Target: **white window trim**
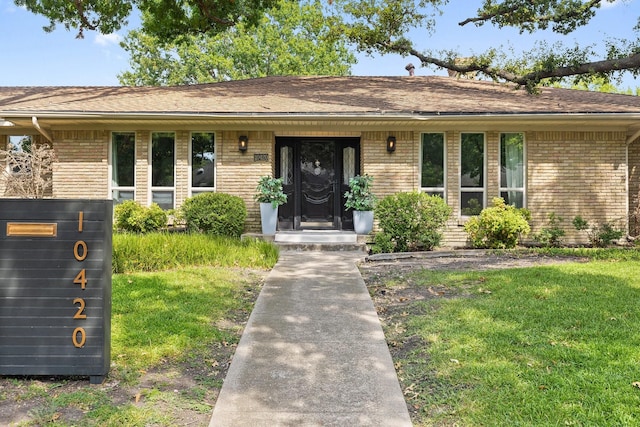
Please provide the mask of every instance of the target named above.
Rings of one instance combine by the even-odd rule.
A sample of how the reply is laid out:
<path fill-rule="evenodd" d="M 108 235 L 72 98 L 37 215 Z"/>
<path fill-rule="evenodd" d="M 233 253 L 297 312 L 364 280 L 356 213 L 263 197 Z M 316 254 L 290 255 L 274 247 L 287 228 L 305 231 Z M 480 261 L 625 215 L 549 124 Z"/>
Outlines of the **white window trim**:
<path fill-rule="evenodd" d="M 502 135 L 507 134 L 514 134 L 518 133 L 523 135 L 523 188 L 518 187 L 512 188 L 499 186 L 499 197 L 503 192 L 514 191 L 518 191 L 523 193 L 523 208 L 527 208 L 527 163 L 527 149 L 526 132 L 500 132 L 498 142 L 498 156 L 499 160 L 498 175 L 498 183 L 501 184 L 501 171 L 502 167 L 501 160 L 501 151 Z"/>
<path fill-rule="evenodd" d="M 108 188 L 107 199 L 113 200 L 113 190 L 124 191 L 133 191 L 134 195 L 134 200 L 136 200 L 136 186 L 135 186 L 137 178 L 136 169 L 137 143 L 137 136 L 136 132 L 126 131 L 111 131 L 108 148 Z M 134 133 L 134 186 L 113 186 L 113 135 L 121 133 Z"/>
<path fill-rule="evenodd" d="M 188 165 L 189 175 L 188 180 L 189 192 L 189 196 L 193 196 L 194 194 L 198 194 L 204 192 L 213 192 L 217 191 L 217 172 L 218 170 L 217 165 L 218 143 L 217 133 L 213 131 L 193 131 L 189 133 L 188 152 Z M 213 134 L 214 140 L 214 154 L 213 158 L 214 166 L 214 187 L 193 187 L 192 184 L 193 179 L 192 166 L 192 139 L 194 134 L 203 133 L 209 133 Z"/>
<path fill-rule="evenodd" d="M 443 192 L 443 198 L 447 203 L 447 171 L 448 173 L 447 159 L 448 151 L 447 136 L 446 132 L 420 132 L 419 149 L 419 163 L 418 186 L 421 192 L 429 193 L 430 192 Z M 441 134 L 443 138 L 443 187 L 422 187 L 422 177 L 423 155 L 423 134 Z"/>
<path fill-rule="evenodd" d="M 483 209 L 487 207 L 487 156 L 487 137 L 486 132 L 472 131 L 466 131 L 464 132 L 460 132 L 458 141 L 459 153 L 458 166 L 459 164 L 458 178 L 459 196 L 458 194 L 459 214 L 459 218 L 470 218 L 471 216 L 462 214 L 462 193 L 472 193 L 482 192 L 483 205 Z M 483 134 L 483 187 L 462 187 L 462 138 L 463 134 Z"/>
<path fill-rule="evenodd" d="M 177 132 L 173 131 L 153 131 L 149 133 L 148 150 L 148 189 L 148 203 L 150 206 L 153 202 L 153 192 L 156 191 L 160 192 L 165 191 L 173 191 L 173 204 L 172 209 L 175 209 L 176 203 L 176 180 L 177 166 L 176 162 L 177 150 Z M 152 186 L 152 177 L 153 173 L 152 158 L 152 149 L 153 135 L 157 133 L 169 133 L 173 134 L 174 144 L 174 156 L 173 162 L 174 166 L 173 171 L 174 176 L 173 177 L 174 185 L 171 187 L 156 187 Z"/>

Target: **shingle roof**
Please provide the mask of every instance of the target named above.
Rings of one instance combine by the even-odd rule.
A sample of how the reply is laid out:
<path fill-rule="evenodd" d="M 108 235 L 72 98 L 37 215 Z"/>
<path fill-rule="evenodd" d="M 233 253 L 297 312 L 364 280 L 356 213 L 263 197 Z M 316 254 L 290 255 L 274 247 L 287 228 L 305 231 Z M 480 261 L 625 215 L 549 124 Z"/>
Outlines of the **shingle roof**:
<path fill-rule="evenodd" d="M 166 87 L 0 87 L 0 117 L 21 114 L 64 114 L 85 113 L 130 114 L 165 113 L 188 114 L 351 114 L 357 115 L 378 114 L 454 115 L 483 114 L 594 113 L 640 113 L 640 97 L 551 88 L 543 88 L 539 95 L 532 95 L 507 85 L 490 82 L 441 77 L 371 77 L 354 76 L 350 77 L 272 77 L 198 85 Z"/>

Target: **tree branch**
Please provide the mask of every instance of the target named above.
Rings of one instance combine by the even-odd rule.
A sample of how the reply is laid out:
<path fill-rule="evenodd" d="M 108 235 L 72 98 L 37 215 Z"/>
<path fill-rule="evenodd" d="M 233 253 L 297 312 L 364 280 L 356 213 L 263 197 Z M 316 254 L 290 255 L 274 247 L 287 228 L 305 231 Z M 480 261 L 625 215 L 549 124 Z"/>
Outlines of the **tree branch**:
<path fill-rule="evenodd" d="M 546 15 L 535 15 L 531 13 L 528 19 L 517 19 L 518 26 L 525 22 L 538 24 L 551 22 L 558 23 L 565 21 L 584 18 L 584 14 L 586 10 L 590 10 L 600 6 L 602 0 L 592 0 L 578 8 L 573 8 L 566 12 L 560 15 L 555 15 L 548 10 Z M 477 17 L 468 18 L 458 23 L 458 25 L 463 26 L 470 23 L 478 23 L 480 26 L 488 21 L 494 20 L 504 24 L 512 25 L 509 15 L 513 14 L 521 9 L 522 5 L 515 5 L 507 7 L 503 4 L 498 7 L 495 12 L 479 14 Z M 552 8 L 549 5 L 548 9 Z"/>
<path fill-rule="evenodd" d="M 584 63 L 573 66 L 558 67 L 551 69 L 534 71 L 523 74 L 518 74 L 499 68 L 484 64 L 473 58 L 462 61 L 458 61 L 427 56 L 411 47 L 389 43 L 381 43 L 385 49 L 396 53 L 414 56 L 420 60 L 423 66 L 432 65 L 461 73 L 480 72 L 494 79 L 508 81 L 531 90 L 543 80 L 551 78 L 560 78 L 572 76 L 599 73 L 607 73 L 640 68 L 640 52 L 633 53 L 625 57 Z"/>

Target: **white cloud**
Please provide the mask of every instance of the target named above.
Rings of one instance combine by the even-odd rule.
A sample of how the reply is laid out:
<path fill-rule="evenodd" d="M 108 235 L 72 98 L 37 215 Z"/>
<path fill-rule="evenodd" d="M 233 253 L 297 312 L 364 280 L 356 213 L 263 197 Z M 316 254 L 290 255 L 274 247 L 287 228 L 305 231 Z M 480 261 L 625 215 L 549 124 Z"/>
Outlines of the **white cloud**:
<path fill-rule="evenodd" d="M 115 33 L 110 33 L 112 34 L 97 34 L 94 41 L 97 44 L 103 46 L 113 45 L 117 45 L 122 39 L 122 38 L 119 34 Z"/>

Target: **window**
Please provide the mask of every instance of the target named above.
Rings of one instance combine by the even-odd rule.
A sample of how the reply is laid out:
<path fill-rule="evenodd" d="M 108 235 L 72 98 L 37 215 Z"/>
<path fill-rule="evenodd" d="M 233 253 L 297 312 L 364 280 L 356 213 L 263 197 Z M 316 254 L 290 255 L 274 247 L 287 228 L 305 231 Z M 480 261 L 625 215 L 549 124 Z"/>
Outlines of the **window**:
<path fill-rule="evenodd" d="M 485 142 L 484 133 L 461 133 L 461 155 L 460 198 L 461 215 L 465 216 L 478 215 L 485 206 Z"/>
<path fill-rule="evenodd" d="M 112 134 L 111 153 L 111 197 L 116 203 L 120 203 L 126 200 L 134 200 L 135 188 L 135 133 L 131 132 L 120 132 Z"/>
<path fill-rule="evenodd" d="M 422 133 L 421 160 L 421 190 L 429 194 L 439 196 L 445 199 L 445 147 L 444 134 L 440 133 Z"/>
<path fill-rule="evenodd" d="M 166 132 L 156 132 L 152 133 L 151 150 L 151 199 L 152 203 L 157 203 L 161 208 L 166 210 L 174 208 L 175 180 L 175 134 Z"/>
<path fill-rule="evenodd" d="M 525 206 L 525 188 L 524 135 L 521 133 L 503 133 L 500 137 L 500 196 L 505 200 L 506 204 L 521 208 Z"/>
<path fill-rule="evenodd" d="M 191 194 L 195 193 L 215 191 L 215 133 L 192 133 L 191 138 Z"/>

